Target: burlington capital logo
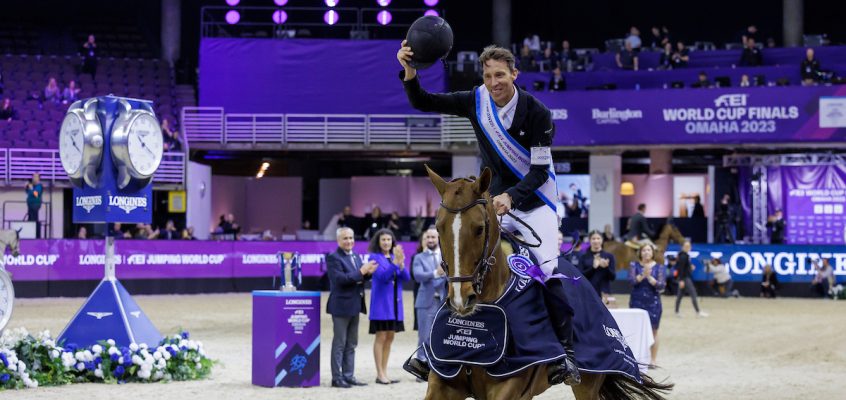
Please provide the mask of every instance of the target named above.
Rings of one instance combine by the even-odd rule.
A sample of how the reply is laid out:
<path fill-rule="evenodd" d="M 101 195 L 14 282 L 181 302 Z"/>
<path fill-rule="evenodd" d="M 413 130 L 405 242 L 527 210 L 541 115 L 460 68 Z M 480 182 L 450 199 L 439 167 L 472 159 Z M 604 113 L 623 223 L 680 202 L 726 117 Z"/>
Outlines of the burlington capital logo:
<path fill-rule="evenodd" d="M 147 197 L 138 197 L 116 196 L 109 196 L 109 206 L 115 206 L 123 210 L 128 214 L 135 209 L 140 207 L 145 208 L 147 207 Z"/>

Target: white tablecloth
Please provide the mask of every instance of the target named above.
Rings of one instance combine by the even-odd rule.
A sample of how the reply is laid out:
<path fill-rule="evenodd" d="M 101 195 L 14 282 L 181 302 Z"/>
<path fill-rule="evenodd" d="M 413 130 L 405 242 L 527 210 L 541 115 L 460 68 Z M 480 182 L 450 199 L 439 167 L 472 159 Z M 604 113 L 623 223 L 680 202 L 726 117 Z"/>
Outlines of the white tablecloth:
<path fill-rule="evenodd" d="M 646 372 L 648 364 L 651 364 L 651 357 L 650 348 L 654 342 L 654 339 L 648 313 L 644 310 L 640 309 L 609 309 L 612 315 L 616 321 L 622 334 L 625 338 L 628 345 L 630 347 L 635 358 L 639 362 L 641 372 Z"/>

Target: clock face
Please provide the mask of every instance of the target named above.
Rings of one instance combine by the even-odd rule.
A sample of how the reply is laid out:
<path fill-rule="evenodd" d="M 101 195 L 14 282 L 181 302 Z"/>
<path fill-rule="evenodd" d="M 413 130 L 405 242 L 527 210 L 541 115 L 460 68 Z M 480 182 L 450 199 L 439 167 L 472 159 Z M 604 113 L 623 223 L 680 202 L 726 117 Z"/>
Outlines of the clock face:
<path fill-rule="evenodd" d="M 83 157 L 84 139 L 83 123 L 79 116 L 75 114 L 67 114 L 63 120 L 60 131 L 59 144 L 60 158 L 62 166 L 69 175 L 75 174 L 81 167 Z"/>
<path fill-rule="evenodd" d="M 11 317 L 14 305 L 14 291 L 11 280 L 5 270 L 0 270 L 0 331 L 2 331 Z"/>
<path fill-rule="evenodd" d="M 141 175 L 150 176 L 155 172 L 159 165 L 162 158 L 163 148 L 163 139 L 161 129 L 156 118 L 148 114 L 142 114 L 133 120 L 129 128 L 127 142 L 127 147 L 129 158 L 133 168 Z"/>

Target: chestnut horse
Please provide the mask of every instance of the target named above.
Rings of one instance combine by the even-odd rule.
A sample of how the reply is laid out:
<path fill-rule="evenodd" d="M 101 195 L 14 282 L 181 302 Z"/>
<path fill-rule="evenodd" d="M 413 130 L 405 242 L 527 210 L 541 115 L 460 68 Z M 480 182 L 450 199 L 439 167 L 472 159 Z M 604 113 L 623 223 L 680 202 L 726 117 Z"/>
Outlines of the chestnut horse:
<path fill-rule="evenodd" d="M 441 252 L 449 282 L 447 305 L 453 313 L 463 316 L 472 314 L 477 304 L 492 303 L 502 294 L 511 275 L 500 241 L 500 227 L 488 191 L 491 180 L 491 171 L 486 167 L 477 180 L 473 177 L 458 179 L 447 182 L 426 166 L 429 176 L 442 198 L 436 224 L 440 236 Z M 483 367 L 465 365 L 454 379 L 443 379 L 433 371 L 428 375 L 428 386 L 425 399 L 461 400 L 471 397 L 481 400 L 488 399 L 530 399 L 549 388 L 546 364 L 537 364 L 507 378 L 495 378 L 488 375 Z M 603 374 L 582 372 L 581 384 L 571 387 L 577 400 L 594 400 L 639 399 L 662 400 L 661 391 L 672 389 L 672 384 L 656 383 L 647 376 L 642 374 L 643 384 L 617 374 Z"/>

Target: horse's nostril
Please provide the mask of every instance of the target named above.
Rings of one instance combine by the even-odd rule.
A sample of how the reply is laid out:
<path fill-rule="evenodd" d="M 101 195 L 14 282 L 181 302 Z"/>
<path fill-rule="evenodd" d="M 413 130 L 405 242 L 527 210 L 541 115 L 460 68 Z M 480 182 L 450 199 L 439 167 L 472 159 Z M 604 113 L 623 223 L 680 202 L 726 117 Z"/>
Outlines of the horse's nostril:
<path fill-rule="evenodd" d="M 470 294 L 468 297 L 468 305 L 471 305 L 475 303 L 476 299 L 476 295 L 474 294 Z"/>

